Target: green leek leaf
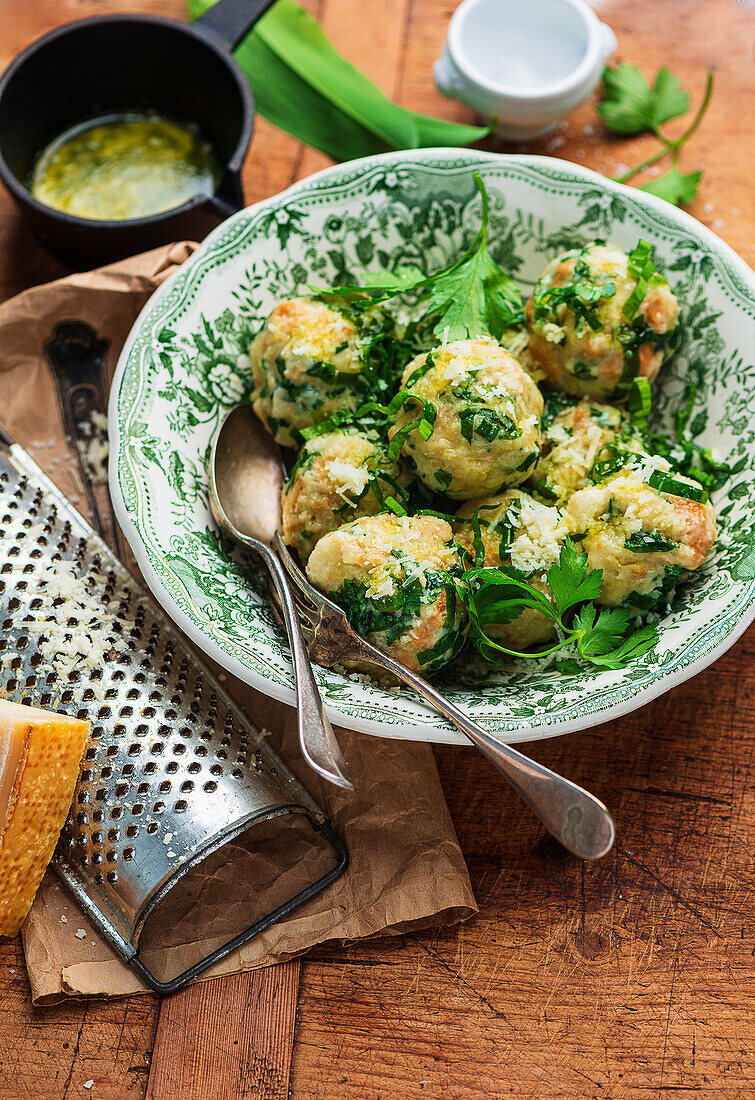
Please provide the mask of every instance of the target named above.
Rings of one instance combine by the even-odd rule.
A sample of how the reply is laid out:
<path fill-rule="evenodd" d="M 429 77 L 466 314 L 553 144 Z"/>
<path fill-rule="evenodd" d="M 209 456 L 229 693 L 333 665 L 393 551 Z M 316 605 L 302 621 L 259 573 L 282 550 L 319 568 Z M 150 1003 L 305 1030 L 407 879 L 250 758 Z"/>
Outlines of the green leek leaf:
<path fill-rule="evenodd" d="M 388 151 L 389 147 L 372 133 L 341 112 L 292 71 L 256 33 L 250 33 L 236 49 L 234 56 L 248 77 L 254 96 L 258 113 L 299 140 L 320 150 L 336 160 L 346 160 Z M 197 17 L 213 6 L 212 0 L 187 0 L 187 9 L 191 18 Z"/>
<path fill-rule="evenodd" d="M 373 132 L 388 144 L 400 148 L 416 148 L 419 144 L 419 133 L 414 120 L 399 109 L 363 74 L 348 62 L 334 49 L 318 23 L 307 11 L 291 0 L 277 0 L 276 4 L 257 24 L 256 33 L 289 67 L 343 112 Z"/>
<path fill-rule="evenodd" d="M 481 139 L 490 132 L 490 127 L 477 127 L 414 113 L 391 102 L 372 82 L 335 51 L 317 22 L 292 0 L 279 0 L 235 50 L 235 57 L 249 79 L 259 113 L 280 128 L 337 160 L 348 160 L 393 149 L 440 146 L 462 146 Z M 213 6 L 213 0 L 186 0 L 189 17 L 196 18 Z"/>

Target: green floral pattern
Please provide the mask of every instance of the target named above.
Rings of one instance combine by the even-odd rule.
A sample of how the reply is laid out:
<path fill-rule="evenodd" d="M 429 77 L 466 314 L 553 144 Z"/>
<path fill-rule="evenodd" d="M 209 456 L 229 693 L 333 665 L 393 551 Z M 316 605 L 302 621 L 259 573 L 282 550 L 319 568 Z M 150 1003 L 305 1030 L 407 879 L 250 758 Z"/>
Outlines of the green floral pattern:
<path fill-rule="evenodd" d="M 755 446 L 755 306 L 752 276 L 730 250 L 689 218 L 653 197 L 604 181 L 586 170 L 538 157 L 508 157 L 451 150 L 386 155 L 334 168 L 228 220 L 148 303 L 122 355 L 111 401 L 112 487 L 120 517 L 152 588 L 194 641 L 254 687 L 291 701 L 291 672 L 286 642 L 270 614 L 260 565 L 220 541 L 211 526 L 204 469 L 213 435 L 226 411 L 245 397 L 250 383 L 246 356 L 251 338 L 277 299 L 313 285 L 353 281 L 365 267 L 393 269 L 408 262 L 428 271 L 452 261 L 477 233 L 480 207 L 471 172 L 480 170 L 491 198 L 491 252 L 527 290 L 553 255 L 597 237 L 631 249 L 641 235 L 654 245 L 656 261 L 681 301 L 684 333 L 680 348 L 655 387 L 654 425 L 667 428 L 690 380 L 699 383 L 692 429 L 698 440 L 735 465 L 736 473 L 714 498 L 720 519 L 720 536 L 708 563 L 675 595 L 656 650 L 619 672 L 588 671 L 576 679 L 522 661 L 498 671 L 465 656 L 437 678 L 442 690 L 489 729 L 503 732 L 514 741 L 590 725 L 633 708 L 697 671 L 731 643 L 750 619 L 755 580 L 755 510 L 752 505 Z M 407 691 L 389 692 L 320 668 L 317 679 L 334 719 L 344 725 L 388 735 L 462 739 Z"/>

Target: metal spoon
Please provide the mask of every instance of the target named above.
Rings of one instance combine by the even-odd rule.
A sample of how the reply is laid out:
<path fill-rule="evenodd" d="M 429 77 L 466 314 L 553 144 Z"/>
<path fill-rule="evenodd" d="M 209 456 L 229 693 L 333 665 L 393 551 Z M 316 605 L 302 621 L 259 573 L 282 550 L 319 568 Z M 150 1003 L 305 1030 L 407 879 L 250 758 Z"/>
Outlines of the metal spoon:
<path fill-rule="evenodd" d="M 250 405 L 239 405 L 227 415 L 214 442 L 209 465 L 210 507 L 217 524 L 226 535 L 257 552 L 267 567 L 280 600 L 291 650 L 296 685 L 299 740 L 303 755 L 313 769 L 326 779 L 339 786 L 354 789 L 354 783 L 347 763 L 339 747 L 319 694 L 286 574 L 271 545 L 280 523 L 280 503 L 283 469 L 280 453 L 274 441 L 261 425 Z"/>

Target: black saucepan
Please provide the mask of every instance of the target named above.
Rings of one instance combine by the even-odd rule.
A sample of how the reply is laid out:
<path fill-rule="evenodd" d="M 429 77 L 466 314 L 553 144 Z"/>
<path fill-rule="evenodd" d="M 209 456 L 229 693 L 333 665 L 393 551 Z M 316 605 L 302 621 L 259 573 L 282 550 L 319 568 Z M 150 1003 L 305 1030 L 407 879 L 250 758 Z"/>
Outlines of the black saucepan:
<path fill-rule="evenodd" d="M 52 252 L 74 266 L 93 266 L 181 239 L 201 239 L 212 227 L 243 206 L 241 166 L 251 140 L 255 104 L 246 78 L 230 52 L 274 0 L 222 0 L 191 25 L 148 15 L 130 14 L 93 17 L 62 26 L 34 42 L 13 61 L 0 80 L 0 176 L 39 237 Z M 213 147 L 223 171 L 214 197 L 197 196 L 179 206 L 149 217 L 117 221 L 104 221 L 76 217 L 38 202 L 25 186 L 38 154 L 48 143 L 72 125 L 106 114 L 147 108 L 194 123 Z"/>

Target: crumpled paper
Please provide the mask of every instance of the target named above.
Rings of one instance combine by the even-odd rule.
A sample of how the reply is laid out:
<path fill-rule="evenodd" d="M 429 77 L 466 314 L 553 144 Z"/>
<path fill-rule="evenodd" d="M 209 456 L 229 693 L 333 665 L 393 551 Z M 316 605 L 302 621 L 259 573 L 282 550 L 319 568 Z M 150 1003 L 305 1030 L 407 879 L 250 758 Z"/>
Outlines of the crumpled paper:
<path fill-rule="evenodd" d="M 270 729 L 271 744 L 320 804 L 349 848 L 350 864 L 346 873 L 333 885 L 204 974 L 203 979 L 268 965 L 291 958 L 319 943 L 401 933 L 466 919 L 477 911 L 468 874 L 441 789 L 430 746 L 337 731 L 357 784 L 356 792 L 345 792 L 319 779 L 299 757 L 294 711 L 227 677 L 227 687 L 258 725 Z M 105 484 L 97 480 L 73 434 L 79 399 L 104 413 L 108 387 L 122 344 L 148 296 L 197 246 L 186 242 L 27 291 L 0 307 L 0 422 L 12 439 L 21 444 L 102 534 L 135 575 L 137 568 L 114 518 Z M 146 925 L 139 948 L 155 972 L 179 972 L 252 922 L 251 900 L 264 912 L 317 872 L 325 857 L 305 833 L 306 824 L 295 821 L 283 840 L 280 823 L 254 829 L 208 858 L 177 887 Z M 121 995 L 147 991 L 140 980 L 109 946 L 56 877 L 48 871 L 21 932 L 34 1004 L 53 1004 L 66 996 Z M 79 392 L 61 360 L 70 365 L 78 353 L 87 358 L 90 386 Z M 281 846 L 297 857 L 281 873 Z"/>

